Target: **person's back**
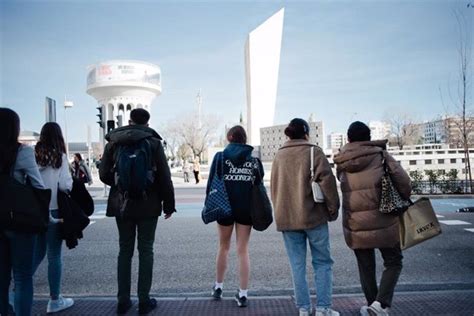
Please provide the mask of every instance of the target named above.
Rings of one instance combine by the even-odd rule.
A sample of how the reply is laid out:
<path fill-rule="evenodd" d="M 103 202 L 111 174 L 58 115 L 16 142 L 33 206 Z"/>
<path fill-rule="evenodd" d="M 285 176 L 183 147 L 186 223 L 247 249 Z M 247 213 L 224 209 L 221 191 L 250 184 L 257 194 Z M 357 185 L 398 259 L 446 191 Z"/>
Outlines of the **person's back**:
<path fill-rule="evenodd" d="M 153 263 L 153 248 L 155 233 L 158 218 L 163 211 L 167 220 L 175 210 L 174 190 L 169 169 L 161 142 L 161 137 L 152 129 L 148 127 L 149 113 L 143 109 L 136 109 L 131 112 L 131 125 L 119 128 L 110 132 L 106 137 L 109 142 L 105 147 L 99 170 L 100 180 L 111 187 L 107 208 L 107 216 L 115 217 L 119 233 L 119 241 L 120 249 L 118 261 L 118 300 L 117 313 L 126 313 L 132 304 L 130 297 L 130 286 L 131 262 L 134 250 L 135 239 L 138 239 L 139 261 L 138 293 L 140 313 L 147 313 L 156 307 L 156 300 L 149 297 L 152 279 Z M 136 184 L 137 179 L 132 173 L 134 168 L 138 168 L 143 172 L 148 171 L 146 177 L 150 182 Z M 135 154 L 123 155 L 134 148 L 139 151 Z M 134 194 L 137 184 L 142 190 L 142 194 Z M 132 160 L 137 156 L 141 157 L 139 161 Z M 145 166 L 146 162 L 150 162 L 150 166 Z"/>
<path fill-rule="evenodd" d="M 385 160 L 391 180 L 403 199 L 410 198 L 411 188 L 410 179 L 398 162 L 386 151 L 387 140 L 370 141 L 370 128 L 365 124 L 357 121 L 350 125 L 348 131 L 348 142 L 333 159 L 337 166 L 337 175 L 340 181 L 343 198 L 343 226 L 346 243 L 354 252 L 358 262 L 361 285 L 367 301 L 367 306 L 362 306 L 361 315 L 368 315 L 369 310 L 372 315 L 387 315 L 391 306 L 395 286 L 402 269 L 402 254 L 399 242 L 399 222 L 397 217 L 390 214 L 383 214 L 378 210 L 382 191 L 381 180 L 384 173 L 383 161 Z M 377 288 L 375 265 L 375 248 L 379 249 L 384 260 L 384 270 L 379 287 Z"/>

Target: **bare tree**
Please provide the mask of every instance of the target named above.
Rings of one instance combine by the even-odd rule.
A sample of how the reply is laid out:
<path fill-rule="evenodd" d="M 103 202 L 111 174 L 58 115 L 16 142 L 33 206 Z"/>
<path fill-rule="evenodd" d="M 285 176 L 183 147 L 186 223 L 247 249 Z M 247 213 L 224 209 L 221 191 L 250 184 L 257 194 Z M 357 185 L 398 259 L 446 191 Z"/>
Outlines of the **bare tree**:
<path fill-rule="evenodd" d="M 420 125 L 415 122 L 410 115 L 402 113 L 396 113 L 391 115 L 391 117 L 386 121 L 390 124 L 391 132 L 391 143 L 395 144 L 401 151 L 405 145 L 410 145 L 418 143 L 421 135 Z"/>
<path fill-rule="evenodd" d="M 452 124 L 457 131 L 454 135 L 450 135 L 450 137 L 458 137 L 453 141 L 457 142 L 458 146 L 464 149 L 465 178 L 469 181 L 470 192 L 473 193 L 472 174 L 470 163 L 469 145 L 474 131 L 474 121 L 472 118 L 472 97 L 471 93 L 472 67 L 472 56 L 471 52 L 472 44 L 472 30 L 466 15 L 459 11 L 455 11 L 454 14 L 457 23 L 459 36 L 458 51 L 458 77 L 456 81 L 456 88 L 455 93 L 451 93 L 451 86 L 448 85 L 448 91 L 451 97 L 451 101 L 450 108 L 454 115 L 450 120 L 448 124 Z"/>
<path fill-rule="evenodd" d="M 192 115 L 186 115 L 177 117 L 176 119 L 169 123 L 166 129 L 166 134 L 169 139 L 173 139 L 173 142 L 177 145 L 175 148 L 175 153 L 179 155 L 185 155 L 189 152 L 187 150 L 188 148 L 194 157 L 200 157 L 202 160 L 202 154 L 209 146 L 214 139 L 216 130 L 218 126 L 218 122 L 216 118 L 211 116 L 205 116 L 201 119 L 201 123 L 197 118 L 197 116 L 194 112 Z M 185 157 L 179 157 L 183 159 Z"/>

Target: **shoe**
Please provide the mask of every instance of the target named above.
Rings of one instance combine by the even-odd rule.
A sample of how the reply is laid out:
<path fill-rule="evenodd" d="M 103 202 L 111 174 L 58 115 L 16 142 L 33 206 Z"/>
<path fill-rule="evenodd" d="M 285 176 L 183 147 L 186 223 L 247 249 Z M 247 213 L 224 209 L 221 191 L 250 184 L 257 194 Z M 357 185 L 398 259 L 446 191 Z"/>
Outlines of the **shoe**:
<path fill-rule="evenodd" d="M 117 304 L 117 308 L 116 313 L 119 314 L 126 314 L 128 311 L 132 306 L 133 305 L 131 300 L 126 301 L 128 302 L 122 302 Z"/>
<path fill-rule="evenodd" d="M 385 316 L 389 315 L 389 308 L 382 308 L 381 303 L 377 301 L 374 301 L 368 308 L 368 312 L 370 316 L 377 316 L 382 315 L 380 316 Z"/>
<path fill-rule="evenodd" d="M 305 308 L 300 308 L 299 311 L 299 316 L 311 316 L 312 314 L 312 309 L 310 308 L 309 310 Z"/>
<path fill-rule="evenodd" d="M 47 313 L 53 313 L 61 311 L 66 309 L 74 305 L 74 300 L 70 298 L 64 298 L 61 296 L 59 296 L 58 299 L 54 300 L 49 299 L 47 306 Z"/>
<path fill-rule="evenodd" d="M 368 310 L 368 306 L 362 306 L 360 310 L 360 315 L 363 316 L 369 316 Z"/>
<path fill-rule="evenodd" d="M 139 314 L 142 315 L 147 314 L 153 310 L 157 307 L 157 300 L 153 298 L 150 298 L 147 302 L 143 303 L 139 303 L 138 310 Z"/>
<path fill-rule="evenodd" d="M 216 290 L 215 285 L 212 290 L 212 293 L 211 294 L 215 301 L 216 300 L 220 300 L 222 298 L 223 294 L 223 292 L 221 288 L 217 288 Z"/>
<path fill-rule="evenodd" d="M 330 308 L 316 308 L 316 311 L 315 316 L 339 316 L 340 314 L 340 313 Z"/>
<path fill-rule="evenodd" d="M 239 293 L 238 292 L 235 296 L 235 301 L 236 301 L 238 306 L 241 307 L 247 307 L 248 303 L 247 297 L 246 296 L 240 297 Z"/>

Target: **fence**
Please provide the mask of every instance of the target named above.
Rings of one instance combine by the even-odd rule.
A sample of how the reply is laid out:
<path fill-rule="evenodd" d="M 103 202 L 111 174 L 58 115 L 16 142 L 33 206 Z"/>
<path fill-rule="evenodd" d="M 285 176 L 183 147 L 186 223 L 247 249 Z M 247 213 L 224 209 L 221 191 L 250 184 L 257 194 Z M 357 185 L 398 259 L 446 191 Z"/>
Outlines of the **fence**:
<path fill-rule="evenodd" d="M 412 193 L 415 194 L 471 194 L 471 188 L 474 187 L 474 181 L 454 180 L 440 180 L 438 181 L 412 181 Z"/>

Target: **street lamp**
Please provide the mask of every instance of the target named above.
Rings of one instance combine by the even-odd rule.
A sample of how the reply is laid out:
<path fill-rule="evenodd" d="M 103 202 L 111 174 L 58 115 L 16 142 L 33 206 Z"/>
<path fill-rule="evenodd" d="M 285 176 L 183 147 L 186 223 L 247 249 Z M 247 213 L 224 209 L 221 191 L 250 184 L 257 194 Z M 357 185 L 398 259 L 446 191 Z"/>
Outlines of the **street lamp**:
<path fill-rule="evenodd" d="M 69 149 L 68 142 L 67 125 L 67 111 L 65 111 L 69 108 L 72 108 L 74 104 L 73 103 L 72 101 L 68 100 L 67 99 L 65 95 L 64 107 L 65 119 L 65 139 L 66 151 L 66 155 L 69 162 Z"/>

